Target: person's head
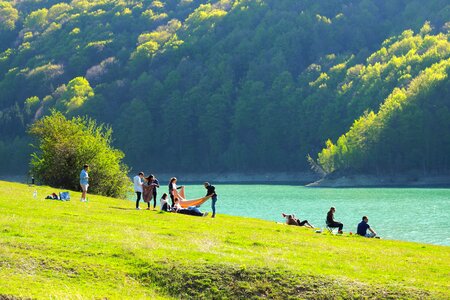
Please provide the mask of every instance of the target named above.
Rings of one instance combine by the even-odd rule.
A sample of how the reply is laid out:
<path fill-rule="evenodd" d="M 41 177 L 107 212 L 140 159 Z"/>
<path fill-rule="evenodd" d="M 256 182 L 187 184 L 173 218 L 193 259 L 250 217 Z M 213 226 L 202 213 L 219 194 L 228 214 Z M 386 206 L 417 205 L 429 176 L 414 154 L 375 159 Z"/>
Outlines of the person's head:
<path fill-rule="evenodd" d="M 164 193 L 162 196 L 163 199 L 166 199 L 168 195 L 166 194 L 168 193 Z"/>
<path fill-rule="evenodd" d="M 330 210 L 330 211 L 334 213 L 335 211 L 335 207 L 331 207 Z"/>
<path fill-rule="evenodd" d="M 144 178 L 144 172 L 139 172 L 138 175 L 140 178 Z"/>
<path fill-rule="evenodd" d="M 206 189 L 209 185 L 210 187 L 210 183 L 208 182 L 204 182 L 204 186 Z"/>
<path fill-rule="evenodd" d="M 87 171 L 89 169 L 89 165 L 87 164 L 86 163 L 83 167 L 83 169 Z"/>
<path fill-rule="evenodd" d="M 367 216 L 363 216 L 362 218 L 362 222 L 363 220 L 366 224 L 368 221 L 368 217 Z"/>
<path fill-rule="evenodd" d="M 154 175 L 152 174 L 150 174 L 148 178 L 151 180 L 153 180 L 154 179 Z"/>
<path fill-rule="evenodd" d="M 153 179 L 149 176 L 144 179 L 149 182 Z"/>
<path fill-rule="evenodd" d="M 176 177 L 172 177 L 170 180 L 170 183 L 176 183 L 177 179 Z"/>

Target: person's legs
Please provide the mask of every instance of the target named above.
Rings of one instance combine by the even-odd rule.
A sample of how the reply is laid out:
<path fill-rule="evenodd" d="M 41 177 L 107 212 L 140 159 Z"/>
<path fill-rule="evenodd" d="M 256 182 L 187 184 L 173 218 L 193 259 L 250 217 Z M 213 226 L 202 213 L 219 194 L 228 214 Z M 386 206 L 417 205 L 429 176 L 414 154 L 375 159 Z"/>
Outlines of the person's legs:
<path fill-rule="evenodd" d="M 301 222 L 299 221 L 301 220 L 297 220 L 298 225 L 301 226 L 305 226 L 306 222 L 307 224 L 308 222 L 309 221 L 305 220 Z"/>
<path fill-rule="evenodd" d="M 173 194 L 170 194 L 171 202 L 171 207 L 174 207 L 174 198 Z"/>
<path fill-rule="evenodd" d="M 376 237 L 374 236 L 376 235 L 371 232 L 370 232 L 365 235 L 365 236 L 369 238 L 371 238 Z"/>
<path fill-rule="evenodd" d="M 313 228 L 314 228 L 314 226 L 310 224 L 307 220 L 304 221 L 306 222 L 305 225 L 306 223 L 305 227 L 307 224 L 308 227 Z"/>
<path fill-rule="evenodd" d="M 212 198 L 211 206 L 212 210 L 212 216 L 210 217 L 214 218 L 215 217 L 216 209 L 215 204 L 216 206 L 217 198 Z"/>
<path fill-rule="evenodd" d="M 157 194 L 156 187 L 154 187 L 153 192 L 153 201 L 154 199 L 153 205 L 153 209 L 156 209 L 156 204 Z"/>
<path fill-rule="evenodd" d="M 80 184 L 82 191 L 81 201 L 83 202 L 86 201 L 87 191 L 87 185 L 81 184 Z"/>
<path fill-rule="evenodd" d="M 181 209 L 177 211 L 179 212 L 177 213 L 183 214 L 195 216 L 202 216 L 204 215 L 200 212 L 194 211 L 196 210 L 186 209 Z"/>
<path fill-rule="evenodd" d="M 340 232 L 341 233 L 343 228 L 343 224 L 339 222 L 332 222 L 334 223 L 330 223 L 329 222 L 328 227 L 333 228 L 338 228 L 338 232 Z"/>
<path fill-rule="evenodd" d="M 203 216 L 203 214 L 198 207 L 193 206 L 189 206 L 188 209 L 191 215 L 196 216 Z"/>
<path fill-rule="evenodd" d="M 202 214 L 200 210 L 195 206 L 189 206 L 188 208 L 189 210 L 197 213 L 198 214 Z"/>
<path fill-rule="evenodd" d="M 139 203 L 141 198 L 141 192 L 136 192 L 136 198 L 137 196 L 136 201 L 136 209 L 140 208 L 139 207 Z"/>

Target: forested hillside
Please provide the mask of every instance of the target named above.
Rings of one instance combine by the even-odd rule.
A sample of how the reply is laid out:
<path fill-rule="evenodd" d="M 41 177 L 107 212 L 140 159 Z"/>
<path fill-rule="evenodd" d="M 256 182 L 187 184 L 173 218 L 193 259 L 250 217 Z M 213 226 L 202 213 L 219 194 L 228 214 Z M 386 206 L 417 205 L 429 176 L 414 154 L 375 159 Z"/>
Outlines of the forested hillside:
<path fill-rule="evenodd" d="M 444 157 L 450 148 L 448 75 L 450 6 L 445 0 L 378 1 L 370 0 L 350 1 L 305 0 L 215 1 L 184 0 L 178 1 L 30 1 L 0 1 L 0 155 L 10 159 L 0 161 L 0 172 L 8 173 L 24 172 L 27 168 L 30 141 L 26 134 L 27 127 L 54 107 L 67 115 L 87 115 L 112 126 L 116 146 L 125 152 L 127 164 L 135 168 L 156 171 L 296 171 L 309 169 L 305 155 L 315 156 L 330 138 L 317 160 L 328 173 L 340 169 L 370 172 L 398 172 L 413 169 L 442 172 L 450 170 L 450 161 Z"/>

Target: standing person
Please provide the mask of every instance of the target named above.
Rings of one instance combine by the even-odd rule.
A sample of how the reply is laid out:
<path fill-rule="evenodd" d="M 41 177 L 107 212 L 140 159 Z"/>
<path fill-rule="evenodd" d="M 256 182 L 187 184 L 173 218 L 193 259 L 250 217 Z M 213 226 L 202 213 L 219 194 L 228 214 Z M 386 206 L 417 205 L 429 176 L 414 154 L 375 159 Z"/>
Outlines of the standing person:
<path fill-rule="evenodd" d="M 334 218 L 335 207 L 331 207 L 328 213 L 327 214 L 326 223 L 328 227 L 333 228 L 338 228 L 338 233 L 341 234 L 343 233 L 342 228 L 343 230 L 343 224 L 340 222 L 335 221 Z"/>
<path fill-rule="evenodd" d="M 215 206 L 217 201 L 217 195 L 215 191 L 215 186 L 212 185 L 208 182 L 204 182 L 204 186 L 207 190 L 206 196 L 208 196 L 212 195 L 211 197 L 212 201 L 211 205 L 212 211 L 212 218 L 215 218 L 216 208 Z"/>
<path fill-rule="evenodd" d="M 376 236 L 377 234 L 370 226 L 368 223 L 368 217 L 363 215 L 362 220 L 358 225 L 357 228 L 357 234 L 365 237 L 372 238 Z M 367 233 L 367 229 L 371 232 L 372 233 Z"/>
<path fill-rule="evenodd" d="M 81 202 L 87 202 L 86 195 L 87 197 L 87 192 L 89 184 L 89 174 L 88 176 L 89 165 L 85 164 L 83 167 L 83 168 L 80 173 L 80 184 L 82 191 Z"/>
<path fill-rule="evenodd" d="M 143 185 L 143 196 L 144 202 L 146 202 L 148 206 L 146 210 L 150 210 L 150 203 L 153 196 L 153 190 L 154 186 L 151 182 L 151 180 L 150 176 L 145 178 L 145 181 Z"/>
<path fill-rule="evenodd" d="M 172 204 L 171 205 L 173 208 L 175 203 L 174 198 L 175 200 L 174 190 L 180 189 L 184 186 L 177 187 L 176 181 L 177 183 L 177 179 L 176 177 L 172 177 L 169 182 L 168 189 L 169 189 L 169 193 L 171 200 Z"/>
<path fill-rule="evenodd" d="M 136 194 L 136 210 L 139 210 L 139 204 L 143 190 L 143 182 L 144 174 L 143 172 L 139 172 L 133 179 L 134 186 L 134 190 Z"/>
<path fill-rule="evenodd" d="M 158 179 L 153 175 L 148 176 L 151 178 L 151 183 L 154 187 L 153 188 L 153 197 L 154 203 L 153 208 L 155 211 L 156 207 L 157 192 L 157 188 L 159 188 L 160 187 Z"/>

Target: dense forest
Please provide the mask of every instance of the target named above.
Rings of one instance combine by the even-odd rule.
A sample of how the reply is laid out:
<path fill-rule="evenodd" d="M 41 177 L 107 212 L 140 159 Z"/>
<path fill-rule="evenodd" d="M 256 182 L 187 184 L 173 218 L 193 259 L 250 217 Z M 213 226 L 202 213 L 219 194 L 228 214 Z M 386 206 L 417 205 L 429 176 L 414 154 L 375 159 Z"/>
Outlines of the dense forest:
<path fill-rule="evenodd" d="M 125 161 L 134 169 L 146 169 L 154 172 L 298 171 L 310 169 L 306 157 L 309 153 L 327 173 L 342 170 L 367 173 L 402 172 L 412 170 L 441 173 L 450 171 L 450 130 L 449 58 L 450 4 L 444 0 L 417 1 L 327 0 L 233 0 L 125 1 L 111 0 L 93 1 L 75 0 L 68 2 L 49 0 L 0 1 L 0 156 L 0 172 L 10 174 L 25 173 L 28 167 L 31 140 L 26 133 L 28 127 L 55 108 L 68 116 L 86 115 L 113 126 L 114 145 L 126 153 Z"/>

